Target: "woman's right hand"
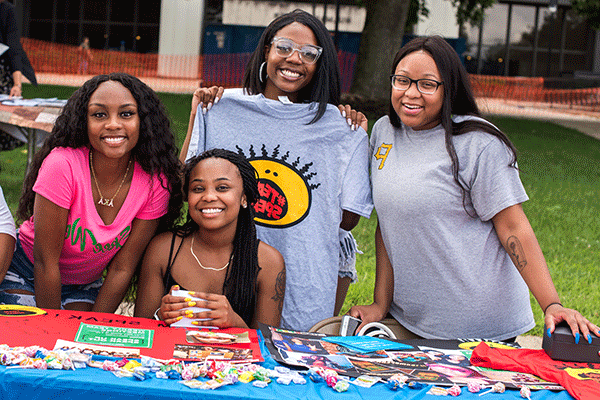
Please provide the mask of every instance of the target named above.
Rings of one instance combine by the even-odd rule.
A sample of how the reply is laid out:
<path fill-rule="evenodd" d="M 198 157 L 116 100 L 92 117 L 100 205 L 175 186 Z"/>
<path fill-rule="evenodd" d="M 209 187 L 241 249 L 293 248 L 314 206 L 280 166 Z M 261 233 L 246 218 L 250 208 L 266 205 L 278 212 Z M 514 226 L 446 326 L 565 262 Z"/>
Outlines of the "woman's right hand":
<path fill-rule="evenodd" d="M 213 87 L 205 88 L 201 87 L 197 88 L 193 94 L 192 103 L 192 107 L 191 112 L 195 114 L 199 105 L 202 109 L 202 113 L 205 114 L 209 110 L 219 101 L 223 94 L 225 88 L 218 86 L 211 86 Z"/>
<path fill-rule="evenodd" d="M 338 109 L 339 109 L 343 117 L 347 119 L 348 124 L 352 130 L 356 130 L 361 126 L 366 132 L 368 129 L 368 120 L 366 116 L 361 112 L 356 111 L 349 105 L 338 105 Z"/>
<path fill-rule="evenodd" d="M 362 323 L 357 327 L 356 332 L 359 332 L 362 327 L 371 322 L 377 322 L 382 320 L 387 315 L 387 311 L 382 309 L 377 303 L 373 303 L 370 305 L 361 305 L 353 306 L 348 312 L 349 315 L 355 318 L 361 319 Z"/>
<path fill-rule="evenodd" d="M 195 306 L 195 302 L 190 298 L 178 296 L 173 296 L 172 293 L 175 290 L 179 290 L 179 285 L 173 285 L 169 293 L 162 297 L 160 307 L 157 313 L 158 317 L 168 325 L 170 325 L 180 320 L 185 316 L 190 317 L 193 315 L 193 311 L 183 309 Z"/>

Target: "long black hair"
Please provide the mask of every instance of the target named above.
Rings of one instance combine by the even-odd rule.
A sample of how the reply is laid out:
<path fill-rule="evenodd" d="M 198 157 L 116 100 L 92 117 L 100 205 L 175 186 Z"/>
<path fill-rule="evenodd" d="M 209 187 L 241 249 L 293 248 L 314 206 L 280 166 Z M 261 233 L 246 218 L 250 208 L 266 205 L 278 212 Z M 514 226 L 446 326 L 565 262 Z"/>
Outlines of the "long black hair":
<path fill-rule="evenodd" d="M 256 303 L 257 291 L 257 276 L 259 271 L 258 258 L 258 242 L 254 218 L 253 205 L 259 197 L 257 177 L 257 172 L 245 157 L 232 151 L 221 149 L 210 149 L 187 161 L 184 170 L 183 193 L 188 193 L 190 176 L 194 168 L 202 161 L 209 158 L 219 158 L 227 160 L 238 168 L 243 184 L 243 191 L 247 199 L 248 207 L 240 209 L 238 217 L 236 230 L 233 242 L 233 251 L 229 267 L 228 267 L 223 287 L 223 292 L 229 301 L 234 311 L 250 326 L 253 320 Z M 188 210 L 186 222 L 175 230 L 179 236 L 186 237 L 199 229 L 198 225 L 191 217 Z"/>
<path fill-rule="evenodd" d="M 161 180 L 162 186 L 171 192 L 167 214 L 161 220 L 159 231 L 169 230 L 179 217 L 183 199 L 181 188 L 181 164 L 178 159 L 173 133 L 166 109 L 154 91 L 137 78 L 125 73 L 112 73 L 93 77 L 74 92 L 58 117 L 51 133 L 35 156 L 23 184 L 23 194 L 20 199 L 18 213 L 20 219 L 25 220 L 32 216 L 35 194 L 32 189 L 43 161 L 54 148 L 59 147 L 77 148 L 89 145 L 87 121 L 89 99 L 99 85 L 110 80 L 118 82 L 128 89 L 137 103 L 140 124 L 138 141 L 132 152 L 135 162 L 139 164 L 145 172 L 154 177 L 158 177 L 162 174 L 167 180 Z"/>
<path fill-rule="evenodd" d="M 461 189 L 463 202 L 463 207 L 466 203 L 467 188 L 460 182 L 458 174 L 459 168 L 459 163 L 452 137 L 458 135 L 474 131 L 483 131 L 499 138 L 509 149 L 512 154 L 511 166 L 516 167 L 516 149 L 506 135 L 490 123 L 476 120 L 468 120 L 457 123 L 453 122 L 452 116 L 465 115 L 476 116 L 482 118 L 474 97 L 472 91 L 468 74 L 456 52 L 441 36 L 417 37 L 403 46 L 396 55 L 393 62 L 391 73 L 394 74 L 397 66 L 404 57 L 413 52 L 422 50 L 427 52 L 433 59 L 440 73 L 443 83 L 441 87 L 444 91 L 444 97 L 441 112 L 441 123 L 444 129 L 446 149 L 452 161 L 452 173 L 455 181 Z M 400 128 L 402 124 L 390 101 L 388 114 L 391 124 L 395 127 Z"/>
<path fill-rule="evenodd" d="M 315 122 L 321 118 L 325 112 L 328 103 L 338 106 L 340 102 L 340 94 L 341 90 L 340 81 L 339 62 L 333 41 L 330 34 L 321 21 L 312 15 L 304 11 L 297 9 L 289 13 L 279 16 L 266 27 L 252 56 L 247 66 L 243 81 L 243 87 L 248 94 L 257 94 L 264 93 L 265 84 L 260 81 L 259 73 L 261 64 L 266 61 L 265 56 L 265 48 L 271 46 L 271 42 L 279 30 L 295 22 L 305 25 L 313 32 L 317 40 L 317 45 L 323 48 L 322 54 L 317 62 L 317 69 L 310 84 L 300 90 L 298 96 L 298 102 L 315 102 L 319 104 L 316 114 L 311 123 Z"/>

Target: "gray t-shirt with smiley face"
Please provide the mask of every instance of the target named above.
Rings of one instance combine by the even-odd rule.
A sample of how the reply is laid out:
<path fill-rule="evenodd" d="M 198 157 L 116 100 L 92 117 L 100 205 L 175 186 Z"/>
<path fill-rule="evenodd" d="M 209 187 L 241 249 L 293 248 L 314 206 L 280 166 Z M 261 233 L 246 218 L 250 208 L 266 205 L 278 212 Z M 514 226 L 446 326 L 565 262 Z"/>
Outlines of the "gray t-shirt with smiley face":
<path fill-rule="evenodd" d="M 297 104 L 267 99 L 262 95 L 246 95 L 240 90 L 226 90 L 222 99 L 207 114 L 197 113 L 187 159 L 211 148 L 224 148 L 241 153 L 247 157 L 258 172 L 260 198 L 254 206 L 259 239 L 276 248 L 283 255 L 286 265 L 287 281 L 282 317 L 282 327 L 305 331 L 316 323 L 333 315 L 339 267 L 339 228 L 343 209 L 368 218 L 373 208 L 368 171 L 368 138 L 365 130 L 352 131 L 336 107 L 329 105 L 323 117 L 315 123 L 310 123 L 316 113 L 316 104 Z"/>

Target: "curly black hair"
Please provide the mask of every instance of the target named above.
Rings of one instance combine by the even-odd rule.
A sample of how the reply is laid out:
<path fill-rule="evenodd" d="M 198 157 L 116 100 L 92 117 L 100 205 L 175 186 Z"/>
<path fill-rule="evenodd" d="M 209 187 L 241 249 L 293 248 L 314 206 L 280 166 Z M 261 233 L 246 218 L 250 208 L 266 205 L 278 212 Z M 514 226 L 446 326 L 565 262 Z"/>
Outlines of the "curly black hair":
<path fill-rule="evenodd" d="M 232 258 L 228 268 L 223 287 L 223 291 L 235 312 L 250 326 L 253 320 L 256 303 L 257 291 L 257 276 L 260 269 L 258 262 L 258 241 L 254 219 L 254 210 L 253 205 L 259 197 L 257 175 L 256 170 L 244 156 L 225 149 L 211 149 L 189 160 L 184 167 L 183 193 L 188 193 L 190 176 L 194 168 L 202 161 L 209 158 L 221 158 L 230 162 L 238 168 L 243 184 L 243 190 L 249 207 L 240 209 L 238 217 L 236 232 L 234 237 Z M 186 237 L 199 229 L 198 225 L 191 217 L 188 210 L 186 222 L 176 229 L 176 233 L 182 237 Z"/>
<path fill-rule="evenodd" d="M 111 73 L 93 77 L 74 92 L 58 117 L 51 133 L 41 148 L 35 155 L 23 184 L 23 193 L 20 199 L 17 215 L 23 221 L 33 216 L 35 193 L 32 189 L 43 161 L 54 148 L 59 147 L 79 148 L 90 145 L 87 122 L 89 99 L 101 83 L 109 81 L 117 81 L 129 90 L 137 103 L 140 124 L 138 141 L 132 152 L 133 157 L 147 174 L 157 177 L 162 174 L 166 179 L 165 183 L 163 178 L 160 183 L 171 192 L 167 214 L 161 220 L 158 231 L 165 231 L 173 227 L 179 217 L 183 200 L 181 176 L 181 164 L 178 159 L 178 152 L 168 115 L 164 106 L 154 91 L 136 77 L 125 73 Z"/>

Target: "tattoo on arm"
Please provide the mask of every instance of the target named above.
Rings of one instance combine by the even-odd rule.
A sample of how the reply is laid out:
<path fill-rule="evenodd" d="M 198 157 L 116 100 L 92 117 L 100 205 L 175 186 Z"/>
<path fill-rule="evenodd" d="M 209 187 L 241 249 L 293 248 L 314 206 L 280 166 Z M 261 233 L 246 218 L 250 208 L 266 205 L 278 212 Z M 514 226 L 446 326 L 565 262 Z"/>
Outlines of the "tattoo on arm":
<path fill-rule="evenodd" d="M 523 248 L 520 242 L 516 236 L 510 236 L 507 240 L 507 247 L 509 250 L 509 254 L 516 266 L 519 271 L 525 268 L 527 262 Z"/>
<path fill-rule="evenodd" d="M 275 294 L 271 299 L 277 302 L 280 313 L 282 310 L 283 303 L 285 291 L 286 277 L 286 270 L 284 267 L 279 273 L 276 278 L 275 287 Z"/>

